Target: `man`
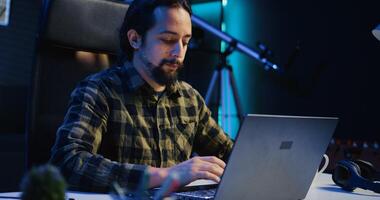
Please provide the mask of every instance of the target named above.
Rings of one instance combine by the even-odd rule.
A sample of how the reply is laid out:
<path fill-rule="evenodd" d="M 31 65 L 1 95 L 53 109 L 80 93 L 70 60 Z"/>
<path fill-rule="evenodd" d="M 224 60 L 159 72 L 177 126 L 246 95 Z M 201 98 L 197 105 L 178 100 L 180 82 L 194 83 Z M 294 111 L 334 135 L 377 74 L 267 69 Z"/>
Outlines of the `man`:
<path fill-rule="evenodd" d="M 72 94 L 69 108 L 62 126 L 57 130 L 57 139 L 52 151 L 51 162 L 59 166 L 72 189 L 96 191 L 106 191 L 115 180 L 120 186 L 135 189 L 144 173 L 149 177 L 148 188 L 160 186 L 168 175 L 174 172 L 178 174 L 183 185 L 198 179 L 209 179 L 218 182 L 224 170 L 226 160 L 232 148 L 232 141 L 222 130 L 213 119 L 200 94 L 188 84 L 177 80 L 178 70 L 182 67 L 188 43 L 191 37 L 191 10 L 186 0 L 135 0 L 129 7 L 120 32 L 121 48 L 126 58 L 124 65 L 111 68 L 89 77 L 78 85 Z M 191 158 L 192 152 L 200 155 Z"/>

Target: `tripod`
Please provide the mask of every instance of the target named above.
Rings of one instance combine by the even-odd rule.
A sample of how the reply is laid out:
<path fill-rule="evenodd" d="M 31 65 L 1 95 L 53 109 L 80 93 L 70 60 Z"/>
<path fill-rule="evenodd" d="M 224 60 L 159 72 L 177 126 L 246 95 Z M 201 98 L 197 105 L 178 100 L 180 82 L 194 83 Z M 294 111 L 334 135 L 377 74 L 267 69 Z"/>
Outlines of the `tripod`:
<path fill-rule="evenodd" d="M 221 55 L 221 61 L 215 68 L 209 85 L 207 91 L 205 99 L 206 104 L 209 105 L 210 99 L 214 89 L 218 80 L 219 82 L 219 89 L 217 95 L 217 104 L 216 102 L 217 107 L 221 106 L 221 110 L 222 114 L 221 117 L 221 121 L 222 127 L 227 122 L 227 118 L 232 116 L 228 112 L 229 103 L 225 101 L 227 97 L 227 89 L 229 85 L 231 88 L 237 111 L 237 116 L 240 124 L 243 119 L 243 114 L 241 105 L 239 97 L 237 91 L 236 83 L 232 72 L 232 66 L 227 64 L 227 56 L 231 54 L 236 47 L 236 43 L 231 43 L 225 51 Z M 226 87 L 222 87 L 225 85 L 224 83 L 230 84 Z"/>
<path fill-rule="evenodd" d="M 193 23 L 217 37 L 225 42 L 229 45 L 227 49 L 221 55 L 221 63 L 216 67 L 211 80 L 207 91 L 205 100 L 207 105 L 209 105 L 210 98 L 216 82 L 220 78 L 220 85 L 222 85 L 224 79 L 228 79 L 228 83 L 231 87 L 237 110 L 238 120 L 239 118 L 239 124 L 242 122 L 243 116 L 241 104 L 237 94 L 236 84 L 232 74 L 232 67 L 228 65 L 226 59 L 228 55 L 232 53 L 232 51 L 236 49 L 253 58 L 263 65 L 265 70 L 272 70 L 277 72 L 281 72 L 281 68 L 275 64 L 268 61 L 265 57 L 265 53 L 261 52 L 261 55 L 236 39 L 221 31 L 212 26 L 200 18 L 192 14 L 191 18 Z M 224 89 L 220 87 L 220 92 L 219 90 L 218 95 L 217 106 L 221 105 L 222 109 L 222 118 L 221 120 L 222 124 L 227 121 L 226 118 L 227 107 L 226 102 L 222 101 L 224 100 L 226 95 Z M 228 76 L 224 76 L 223 72 L 227 72 Z M 270 53 L 266 49 L 265 52 Z M 262 47 L 259 48 L 263 51 Z"/>

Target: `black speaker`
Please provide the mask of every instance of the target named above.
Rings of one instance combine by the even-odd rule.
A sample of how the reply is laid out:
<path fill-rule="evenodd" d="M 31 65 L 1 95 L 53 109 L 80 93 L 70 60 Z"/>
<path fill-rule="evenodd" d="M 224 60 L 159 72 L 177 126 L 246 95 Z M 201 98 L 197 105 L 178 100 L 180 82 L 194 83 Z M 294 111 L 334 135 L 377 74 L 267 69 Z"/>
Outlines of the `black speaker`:
<path fill-rule="evenodd" d="M 380 194 L 380 182 L 375 181 L 379 179 L 378 174 L 375 169 L 373 165 L 369 162 L 361 160 L 342 160 L 337 163 L 332 176 L 333 181 L 344 190 L 348 191 L 352 191 L 356 188 L 360 188 L 373 191 Z"/>

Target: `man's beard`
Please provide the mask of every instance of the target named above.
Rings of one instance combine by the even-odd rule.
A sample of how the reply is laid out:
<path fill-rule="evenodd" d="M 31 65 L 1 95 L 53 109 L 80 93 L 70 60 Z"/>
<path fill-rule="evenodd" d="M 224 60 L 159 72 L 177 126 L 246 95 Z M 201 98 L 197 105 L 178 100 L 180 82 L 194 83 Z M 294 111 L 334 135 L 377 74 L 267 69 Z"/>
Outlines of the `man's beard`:
<path fill-rule="evenodd" d="M 154 65 L 153 63 L 149 61 L 145 55 L 146 54 L 141 54 L 140 56 L 144 66 L 150 77 L 159 84 L 162 85 L 170 85 L 175 83 L 178 79 L 178 73 L 183 67 L 183 63 L 175 59 L 162 59 L 160 63 L 158 65 Z M 176 71 L 172 72 L 167 72 L 163 69 L 165 64 L 173 64 L 177 65 L 177 67 Z"/>

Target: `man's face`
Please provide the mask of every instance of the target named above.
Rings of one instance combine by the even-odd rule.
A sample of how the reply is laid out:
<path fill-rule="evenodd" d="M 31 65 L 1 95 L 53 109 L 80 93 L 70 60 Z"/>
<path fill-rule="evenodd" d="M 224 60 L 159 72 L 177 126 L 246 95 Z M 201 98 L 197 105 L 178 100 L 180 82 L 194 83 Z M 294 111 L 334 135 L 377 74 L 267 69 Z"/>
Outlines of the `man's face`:
<path fill-rule="evenodd" d="M 135 52 L 144 65 L 144 69 L 151 78 L 161 85 L 165 85 L 171 83 L 177 79 L 177 74 L 179 69 L 182 68 L 189 41 L 191 37 L 191 19 L 189 13 L 182 8 L 157 7 L 154 11 L 155 21 L 155 25 L 147 31 L 144 41 L 139 49 Z"/>

